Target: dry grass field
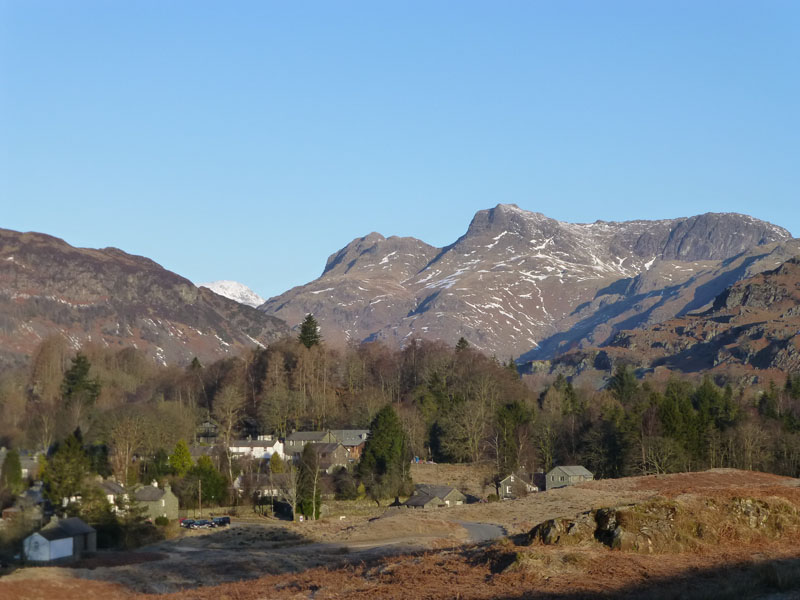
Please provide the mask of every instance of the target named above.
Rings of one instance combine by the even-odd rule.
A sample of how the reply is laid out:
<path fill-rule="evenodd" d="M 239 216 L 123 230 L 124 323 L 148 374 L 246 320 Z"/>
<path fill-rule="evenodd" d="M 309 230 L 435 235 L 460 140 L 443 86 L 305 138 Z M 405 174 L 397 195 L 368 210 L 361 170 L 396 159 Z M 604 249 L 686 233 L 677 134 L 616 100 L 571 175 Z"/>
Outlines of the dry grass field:
<path fill-rule="evenodd" d="M 70 568 L 22 568 L 0 580 L 0 599 L 39 599 L 152 598 L 154 593 L 170 599 L 357 598 L 629 598 L 767 598 L 777 600 L 800 597 L 800 488 L 797 480 L 758 473 L 716 469 L 708 472 L 597 481 L 505 502 L 475 504 L 426 512 L 407 509 L 380 509 L 380 516 L 340 515 L 309 523 L 235 523 L 231 529 L 190 532 L 114 560 L 98 558 Z M 585 518 L 600 507 L 622 507 L 617 514 L 621 525 L 633 532 L 629 546 L 614 550 L 590 536 L 563 536 L 567 542 L 550 545 L 530 541 L 527 534 L 534 525 L 550 520 Z M 471 545 L 465 523 L 489 523 L 501 526 L 512 536 L 489 544 Z M 430 477 L 459 476 L 457 469 L 441 469 Z"/>

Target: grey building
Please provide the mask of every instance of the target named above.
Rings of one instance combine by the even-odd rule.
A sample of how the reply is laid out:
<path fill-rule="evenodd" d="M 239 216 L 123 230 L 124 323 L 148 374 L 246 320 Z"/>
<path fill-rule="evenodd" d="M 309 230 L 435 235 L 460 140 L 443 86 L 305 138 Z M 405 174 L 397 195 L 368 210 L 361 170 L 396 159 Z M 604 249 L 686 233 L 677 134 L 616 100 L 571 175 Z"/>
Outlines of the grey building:
<path fill-rule="evenodd" d="M 133 493 L 133 499 L 137 504 L 146 508 L 147 519 L 154 520 L 159 517 L 165 517 L 170 520 L 174 520 L 178 518 L 179 503 L 177 497 L 171 490 L 171 485 L 165 485 L 162 489 L 156 485 L 151 485 L 137 488 Z"/>
<path fill-rule="evenodd" d="M 498 482 L 498 497 L 502 499 L 512 499 L 522 497 L 529 493 L 538 492 L 539 488 L 527 477 L 523 474 L 519 473 L 512 473 Z"/>
<path fill-rule="evenodd" d="M 450 486 L 427 484 L 417 484 L 414 493 L 404 504 L 406 507 L 427 509 L 439 507 L 449 507 L 463 504 L 466 500 L 466 496 L 454 487 Z"/>
<path fill-rule="evenodd" d="M 586 481 L 593 481 L 593 474 L 582 466 L 558 466 L 549 471 L 546 476 L 546 490 L 549 490 L 572 485 Z"/>
<path fill-rule="evenodd" d="M 284 445 L 284 452 L 286 457 L 297 460 L 302 452 L 306 444 L 311 443 L 333 443 L 339 441 L 328 431 L 302 431 L 289 434 L 286 438 Z"/>

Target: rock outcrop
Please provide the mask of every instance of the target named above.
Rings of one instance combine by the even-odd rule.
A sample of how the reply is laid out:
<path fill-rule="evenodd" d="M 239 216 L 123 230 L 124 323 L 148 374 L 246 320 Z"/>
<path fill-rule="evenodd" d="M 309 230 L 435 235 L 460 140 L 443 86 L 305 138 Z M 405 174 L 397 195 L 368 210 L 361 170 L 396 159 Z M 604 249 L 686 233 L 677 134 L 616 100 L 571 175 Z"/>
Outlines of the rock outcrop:
<path fill-rule="evenodd" d="M 650 553 L 677 552 L 696 549 L 738 536 L 745 540 L 758 535 L 770 539 L 796 535 L 800 527 L 800 511 L 796 505 L 784 498 L 775 497 L 766 499 L 737 497 L 719 500 L 695 497 L 681 500 L 656 497 L 644 502 L 618 507 L 601 508 L 569 518 L 550 519 L 533 527 L 528 534 L 528 542 L 549 545 L 575 546 L 599 543 L 616 550 Z"/>

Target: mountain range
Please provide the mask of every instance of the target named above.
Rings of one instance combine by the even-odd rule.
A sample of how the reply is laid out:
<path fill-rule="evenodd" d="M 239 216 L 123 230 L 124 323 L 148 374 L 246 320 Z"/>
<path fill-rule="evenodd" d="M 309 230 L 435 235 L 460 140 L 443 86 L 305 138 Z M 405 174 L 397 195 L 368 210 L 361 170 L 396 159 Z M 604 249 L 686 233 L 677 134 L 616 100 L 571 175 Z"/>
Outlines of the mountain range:
<path fill-rule="evenodd" d="M 111 247 L 99 250 L 76 248 L 50 235 L 0 230 L 0 362 L 24 362 L 47 335 L 63 334 L 75 348 L 88 342 L 111 346 L 135 345 L 162 363 L 185 364 L 196 356 L 205 361 L 231 355 L 243 348 L 266 344 L 292 332 L 309 312 L 315 315 L 326 343 L 333 345 L 379 340 L 398 348 L 415 336 L 454 343 L 461 337 L 486 353 L 523 362 L 552 361 L 594 361 L 593 356 L 624 356 L 640 365 L 658 366 L 655 360 L 683 352 L 684 359 L 659 363 L 670 368 L 686 368 L 694 359 L 712 367 L 725 359 L 721 353 L 709 361 L 689 352 L 680 336 L 698 326 L 697 316 L 719 308 L 721 294 L 800 255 L 800 242 L 781 227 L 741 214 L 711 213 L 691 217 L 649 221 L 567 223 L 505 204 L 477 212 L 465 233 L 451 244 L 440 248 L 411 237 L 385 237 L 375 232 L 353 241 L 329 257 L 319 278 L 252 307 L 262 300 L 244 285 L 224 280 L 199 287 L 152 261 Z M 791 364 L 792 357 L 765 359 L 764 353 L 748 360 L 752 367 Z M 721 314 L 714 313 L 716 336 L 722 332 Z M 669 330 L 668 340 L 661 340 L 657 332 Z M 765 340 L 778 333 L 765 329 Z M 740 316 L 729 320 L 743 326 Z"/>
<path fill-rule="evenodd" d="M 373 233 L 355 240 L 329 257 L 320 278 L 267 300 L 260 309 L 295 325 L 307 313 L 314 313 L 327 340 L 339 343 L 379 340 L 398 347 L 414 335 L 454 343 L 462 336 L 475 347 L 502 358 L 547 359 L 572 348 L 605 343 L 619 330 L 646 326 L 705 306 L 732 283 L 760 269 L 774 268 L 800 250 L 788 230 L 748 216 L 730 213 L 710 213 L 692 217 L 650 221 L 564 223 L 505 203 L 476 213 L 465 234 L 446 247 L 437 248 L 414 238 L 388 237 Z"/>

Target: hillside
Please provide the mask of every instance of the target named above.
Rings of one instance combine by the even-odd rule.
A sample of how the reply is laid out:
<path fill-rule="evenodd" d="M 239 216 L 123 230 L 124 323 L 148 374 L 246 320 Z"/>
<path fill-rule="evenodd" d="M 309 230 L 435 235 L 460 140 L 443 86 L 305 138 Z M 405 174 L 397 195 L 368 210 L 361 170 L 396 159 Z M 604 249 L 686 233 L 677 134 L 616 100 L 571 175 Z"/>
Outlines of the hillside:
<path fill-rule="evenodd" d="M 267 344 L 288 331 L 284 321 L 194 285 L 186 279 L 163 268 L 152 260 L 111 248 L 101 250 L 76 248 L 57 238 L 37 233 L 22 233 L 0 229 L 0 361 L 13 364 L 23 361 L 45 337 L 55 334 L 64 335 L 74 347 L 89 342 L 110 346 L 136 346 L 160 362 L 186 364 L 196 355 L 204 362 L 220 358 L 256 344 Z"/>
<path fill-rule="evenodd" d="M 739 376 L 772 370 L 783 374 L 800 372 L 800 257 L 794 257 L 774 268 L 738 281 L 719 294 L 707 310 L 683 315 L 645 328 L 620 331 L 602 348 L 578 350 L 559 357 L 550 368 L 572 375 L 587 368 L 610 370 L 615 362 L 624 362 L 639 368 L 650 369 L 665 368 L 686 373 L 697 372 L 716 372 Z"/>
<path fill-rule="evenodd" d="M 508 204 L 477 212 L 463 237 L 441 249 L 412 238 L 384 237 L 377 233 L 355 240 L 329 258 L 320 278 L 268 300 L 261 309 L 296 326 L 309 311 L 316 316 L 329 343 L 380 339 L 396 347 L 414 335 L 454 343 L 462 336 L 478 349 L 502 357 L 547 358 L 570 347 L 604 343 L 618 330 L 659 322 L 706 304 L 728 285 L 743 276 L 752 263 L 773 255 L 771 268 L 795 253 L 783 247 L 797 245 L 786 230 L 744 215 L 726 213 L 657 221 L 566 223 Z"/>
<path fill-rule="evenodd" d="M 293 523 L 240 524 L 228 530 L 201 533 L 187 532 L 144 551 L 85 561 L 76 568 L 26 568 L 0 579 L 0 596 L 38 599 L 56 591 L 60 598 L 154 598 L 194 599 L 231 598 L 246 600 L 261 598 L 488 598 L 728 598 L 740 600 L 760 598 L 794 598 L 800 590 L 800 552 L 795 542 L 800 532 L 800 488 L 798 480 L 755 472 L 720 469 L 711 471 L 596 481 L 533 495 L 518 500 L 427 511 L 389 509 L 381 518 Z M 463 525 L 478 522 L 504 525 L 511 537 L 479 545 L 465 544 Z M 415 534 L 418 542 L 411 547 L 402 542 Z"/>

